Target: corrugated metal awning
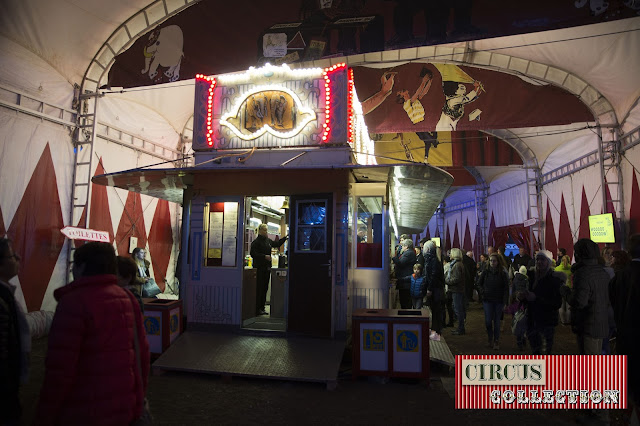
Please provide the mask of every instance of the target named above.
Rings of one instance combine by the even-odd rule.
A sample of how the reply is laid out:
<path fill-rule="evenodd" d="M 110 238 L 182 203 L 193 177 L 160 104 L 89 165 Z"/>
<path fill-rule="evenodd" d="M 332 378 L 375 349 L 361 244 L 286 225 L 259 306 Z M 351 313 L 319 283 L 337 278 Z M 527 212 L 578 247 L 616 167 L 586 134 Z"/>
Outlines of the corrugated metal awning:
<path fill-rule="evenodd" d="M 387 182 L 389 186 L 389 194 L 391 218 L 394 229 L 398 234 L 406 233 L 410 234 L 423 232 L 427 224 L 453 182 L 453 176 L 439 168 L 424 163 L 404 163 L 392 165 L 375 166 L 353 165 L 337 165 L 333 167 L 315 168 L 319 173 L 340 169 L 351 169 L 356 182 Z M 274 173 L 284 170 L 305 169 L 301 167 L 275 167 L 245 168 L 241 170 L 225 168 L 203 168 L 193 167 L 177 169 L 134 169 L 115 173 L 96 176 L 92 179 L 93 183 L 102 185 L 115 187 L 182 204 L 184 191 L 192 183 L 196 174 L 214 174 L 257 170 Z"/>

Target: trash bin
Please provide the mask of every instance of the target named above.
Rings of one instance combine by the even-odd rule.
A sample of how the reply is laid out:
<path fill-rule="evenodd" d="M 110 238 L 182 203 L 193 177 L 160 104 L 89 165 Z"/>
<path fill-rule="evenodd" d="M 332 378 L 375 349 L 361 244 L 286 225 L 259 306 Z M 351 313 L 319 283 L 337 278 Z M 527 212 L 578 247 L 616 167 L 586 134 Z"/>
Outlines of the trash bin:
<path fill-rule="evenodd" d="M 356 309 L 352 315 L 353 356 L 352 374 L 354 378 L 361 375 L 395 377 L 407 377 L 429 379 L 429 310 L 367 309 Z"/>
<path fill-rule="evenodd" d="M 182 322 L 182 300 L 157 299 L 153 298 L 143 298 L 144 310 L 144 324 L 151 354 L 158 355 L 163 353 L 177 337 L 181 334 L 183 329 Z"/>

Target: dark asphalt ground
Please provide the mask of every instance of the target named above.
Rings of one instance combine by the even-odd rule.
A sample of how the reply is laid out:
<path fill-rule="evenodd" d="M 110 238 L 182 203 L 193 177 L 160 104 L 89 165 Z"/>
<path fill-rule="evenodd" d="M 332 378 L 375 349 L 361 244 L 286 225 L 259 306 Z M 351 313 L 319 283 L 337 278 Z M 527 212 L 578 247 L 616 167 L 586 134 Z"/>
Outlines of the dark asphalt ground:
<path fill-rule="evenodd" d="M 523 426 L 575 425 L 578 418 L 576 411 L 564 410 L 455 410 L 454 405 L 454 370 L 432 363 L 432 376 L 429 383 L 406 379 L 393 379 L 386 382 L 377 378 L 360 378 L 352 381 L 350 350 L 346 350 L 340 372 L 337 388 L 331 392 L 322 384 L 256 379 L 234 378 L 230 381 L 224 380 L 219 376 L 172 372 L 151 376 L 148 395 L 152 412 L 157 425 L 348 425 L 418 425 L 422 424 L 483 425 L 505 424 Z M 472 302 L 468 315 L 466 336 L 453 336 L 449 327 L 443 332 L 453 354 L 518 354 L 515 339 L 505 324 L 500 351 L 486 348 L 486 335 L 481 305 Z M 44 374 L 44 360 L 47 344 L 46 337 L 34 341 L 31 363 L 31 381 L 21 389 L 21 399 L 24 411 L 23 424 L 31 424 Z M 556 331 L 554 354 L 571 354 L 576 352 L 575 339 L 569 327 L 559 325 Z M 621 411 L 611 411 L 612 425 L 624 425 Z"/>

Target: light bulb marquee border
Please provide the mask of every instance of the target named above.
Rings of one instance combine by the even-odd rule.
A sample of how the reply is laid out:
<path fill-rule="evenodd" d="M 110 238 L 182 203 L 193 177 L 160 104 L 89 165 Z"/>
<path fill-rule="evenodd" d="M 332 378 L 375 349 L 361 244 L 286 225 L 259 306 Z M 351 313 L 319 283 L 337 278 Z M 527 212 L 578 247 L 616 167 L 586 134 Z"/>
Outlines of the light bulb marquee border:
<path fill-rule="evenodd" d="M 212 137 L 213 131 L 212 123 L 213 117 L 213 102 L 214 90 L 216 85 L 216 81 L 215 77 L 211 76 L 205 76 L 201 74 L 196 74 L 196 80 L 201 80 L 205 81 L 209 83 L 207 102 L 207 114 L 206 123 L 207 121 L 206 134 L 207 143 L 209 146 L 213 146 L 213 141 Z"/>
<path fill-rule="evenodd" d="M 340 63 L 324 69 L 322 75 L 325 81 L 325 121 L 323 124 L 323 128 L 322 143 L 327 143 L 329 140 L 331 132 L 331 121 L 333 102 L 334 101 L 331 90 L 332 82 L 332 78 L 334 74 L 346 68 L 346 63 Z M 350 114 L 350 101 L 348 107 L 348 114 Z"/>
<path fill-rule="evenodd" d="M 253 140 L 263 135 L 267 132 L 279 138 L 290 138 L 300 133 L 311 121 L 321 119 L 312 109 L 302 106 L 299 96 L 287 88 L 277 84 L 264 84 L 242 94 L 241 100 L 236 102 L 229 113 L 225 113 L 220 117 L 219 124 L 230 129 L 234 135 L 244 140 Z M 320 109 L 324 99 L 324 119 L 320 136 L 320 144 L 332 143 L 332 119 L 335 123 L 333 108 L 336 104 L 335 93 L 345 93 L 347 97 L 347 112 L 346 135 L 347 141 L 352 147 L 354 143 L 356 125 L 354 116 L 353 95 L 354 91 L 353 70 L 348 68 L 345 63 L 339 63 L 326 68 L 292 69 L 285 65 L 278 67 L 267 64 L 263 67 L 258 69 L 252 67 L 245 73 L 214 76 L 196 75 L 196 81 L 202 81 L 209 85 L 206 97 L 206 128 L 205 132 L 206 142 L 209 147 L 214 147 L 214 90 L 217 84 L 244 84 L 262 80 L 280 77 L 303 79 L 322 77 L 324 81 L 324 97 L 320 97 Z M 237 115 L 240 108 L 248 97 L 263 91 L 283 91 L 289 94 L 296 103 L 298 110 L 305 114 L 305 121 L 291 132 L 284 133 L 276 131 L 266 126 L 249 135 L 242 133 L 226 120 Z M 335 75 L 345 71 L 347 76 L 347 91 L 334 87 Z"/>

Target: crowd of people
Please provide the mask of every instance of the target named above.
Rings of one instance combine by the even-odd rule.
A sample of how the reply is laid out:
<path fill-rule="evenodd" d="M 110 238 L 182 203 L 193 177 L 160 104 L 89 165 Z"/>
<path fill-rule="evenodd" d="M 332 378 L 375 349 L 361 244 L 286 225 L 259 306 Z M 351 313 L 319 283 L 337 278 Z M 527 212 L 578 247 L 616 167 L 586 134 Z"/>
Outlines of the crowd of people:
<path fill-rule="evenodd" d="M 402 235 L 392 260 L 402 309 L 420 309 L 426 305 L 432 310 L 430 339 L 438 341 L 444 327 L 454 327 L 452 335 L 465 336 L 466 310 L 475 299 L 483 306 L 488 348 L 500 350 L 502 321 L 512 315 L 512 329 L 520 352 L 529 344 L 531 355 L 553 355 L 555 329 L 560 322 L 570 325 L 576 336 L 576 355 L 622 354 L 627 356 L 629 394 L 635 406 L 640 406 L 640 310 L 640 235 L 630 236 L 626 251 L 601 248 L 590 239 L 579 239 L 573 247 L 573 264 L 565 249 L 559 249 L 556 258 L 549 250 L 538 250 L 532 259 L 523 246 L 512 260 L 506 256 L 503 248 L 490 248 L 474 262 L 473 253 L 454 248 L 443 254 L 433 241 L 423 239 L 417 248 L 408 235 Z M 58 304 L 49 335 L 45 377 L 36 414 L 36 424 L 134 424 L 147 414 L 145 399 L 150 361 L 149 348 L 143 324 L 143 288 L 150 280 L 142 249 L 134 250 L 133 258 L 116 256 L 113 246 L 107 243 L 90 242 L 75 249 L 72 272 L 75 280 L 53 292 Z M 2 237 L 0 244 L 0 425 L 20 424 L 21 410 L 18 395 L 19 385 L 27 381 L 31 339 L 25 313 L 15 299 L 15 287 L 8 282 L 18 274 L 21 258 L 13 250 L 11 240 Z M 594 415 L 606 415 L 605 410 Z"/>
<path fill-rule="evenodd" d="M 473 253 L 454 248 L 444 253 L 430 240 L 423 239 L 420 243 L 422 250 L 414 251 L 410 236 L 403 234 L 395 255 L 392 259 L 401 308 L 408 309 L 429 306 L 432 313 L 431 340 L 440 340 L 442 327 L 454 327 L 453 335 L 465 335 L 466 310 L 473 299 L 482 304 L 489 349 L 499 350 L 500 346 L 502 322 L 511 316 L 512 328 L 519 351 L 525 351 L 528 344 L 533 355 L 552 355 L 555 331 L 560 322 L 569 325 L 576 337 L 576 355 L 599 355 L 616 354 L 627 355 L 629 392 L 637 407 L 640 402 L 640 322 L 640 285 L 640 235 L 630 236 L 626 251 L 605 247 L 601 250 L 598 244 L 589 239 L 578 239 L 573 248 L 574 263 L 562 247 L 555 256 L 549 250 L 537 250 L 532 258 L 523 246 L 512 259 L 506 256 L 503 247 L 487 247 L 487 253 L 480 255 L 477 264 L 473 259 Z M 605 415 L 601 412 L 592 415 Z"/>

